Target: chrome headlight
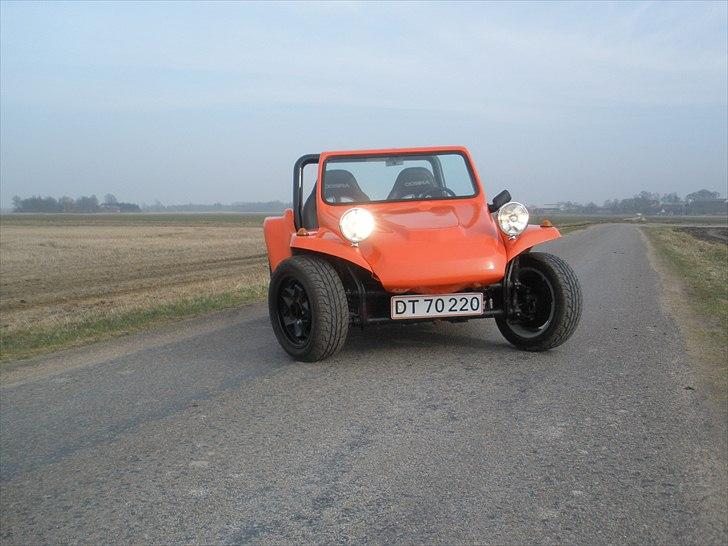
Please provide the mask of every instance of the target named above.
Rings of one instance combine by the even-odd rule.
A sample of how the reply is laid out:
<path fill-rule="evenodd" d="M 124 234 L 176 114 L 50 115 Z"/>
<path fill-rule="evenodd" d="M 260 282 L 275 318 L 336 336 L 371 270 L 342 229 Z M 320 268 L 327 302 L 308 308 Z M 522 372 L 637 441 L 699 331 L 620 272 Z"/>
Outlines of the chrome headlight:
<path fill-rule="evenodd" d="M 529 219 L 529 214 L 525 206 L 517 202 L 509 202 L 502 206 L 497 213 L 497 219 L 500 229 L 511 238 L 514 238 L 521 234 L 527 227 Z"/>
<path fill-rule="evenodd" d="M 339 223 L 341 232 L 344 237 L 352 243 L 356 244 L 368 238 L 374 230 L 375 224 L 374 218 L 370 212 L 362 208 L 353 208 L 346 211 L 342 216 Z"/>

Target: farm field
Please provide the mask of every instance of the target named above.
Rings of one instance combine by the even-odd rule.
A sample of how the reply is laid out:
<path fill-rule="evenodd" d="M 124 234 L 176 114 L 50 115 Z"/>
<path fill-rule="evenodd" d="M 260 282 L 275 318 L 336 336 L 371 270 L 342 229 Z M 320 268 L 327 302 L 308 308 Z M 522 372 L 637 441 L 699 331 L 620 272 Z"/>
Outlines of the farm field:
<path fill-rule="evenodd" d="M 133 330 L 144 325 L 237 305 L 263 296 L 268 277 L 262 230 L 263 215 L 215 214 L 59 215 L 8 215 L 0 218 L 0 342 L 3 360 L 19 358 L 64 347 L 80 344 Z"/>

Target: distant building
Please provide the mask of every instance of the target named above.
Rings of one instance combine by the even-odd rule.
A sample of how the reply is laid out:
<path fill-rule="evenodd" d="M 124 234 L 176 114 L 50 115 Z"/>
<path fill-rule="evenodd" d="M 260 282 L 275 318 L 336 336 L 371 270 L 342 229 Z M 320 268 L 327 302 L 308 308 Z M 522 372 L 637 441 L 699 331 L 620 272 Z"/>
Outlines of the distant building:
<path fill-rule="evenodd" d="M 552 204 L 546 204 L 538 210 L 544 212 L 575 212 L 579 211 L 580 207 L 577 203 L 573 203 L 569 201 L 567 202 L 560 202 Z"/>
<path fill-rule="evenodd" d="M 686 215 L 686 204 L 682 203 L 662 203 L 660 206 L 660 214 L 672 216 L 675 215 Z"/>

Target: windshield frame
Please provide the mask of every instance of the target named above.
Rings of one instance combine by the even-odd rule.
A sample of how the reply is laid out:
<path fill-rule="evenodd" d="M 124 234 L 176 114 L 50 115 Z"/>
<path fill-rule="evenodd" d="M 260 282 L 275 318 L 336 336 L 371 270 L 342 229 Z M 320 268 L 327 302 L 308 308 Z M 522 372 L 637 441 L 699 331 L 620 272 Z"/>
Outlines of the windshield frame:
<path fill-rule="evenodd" d="M 328 206 L 355 206 L 371 204 L 400 203 L 412 203 L 461 200 L 477 198 L 481 192 L 480 184 L 467 154 L 461 150 L 442 149 L 444 150 L 400 151 L 380 152 L 361 154 L 361 153 L 334 155 L 328 157 L 321 163 L 320 174 L 321 183 L 318 190 L 320 200 Z M 442 169 L 438 155 L 457 155 L 461 156 L 465 164 L 474 193 L 464 196 L 443 196 L 432 198 L 389 199 L 362 201 L 332 202 L 324 199 L 324 191 L 327 165 L 331 160 L 335 163 L 340 160 L 356 161 L 374 158 L 403 157 L 415 157 L 429 162 L 433 167 L 433 174 L 436 179 L 442 180 Z"/>

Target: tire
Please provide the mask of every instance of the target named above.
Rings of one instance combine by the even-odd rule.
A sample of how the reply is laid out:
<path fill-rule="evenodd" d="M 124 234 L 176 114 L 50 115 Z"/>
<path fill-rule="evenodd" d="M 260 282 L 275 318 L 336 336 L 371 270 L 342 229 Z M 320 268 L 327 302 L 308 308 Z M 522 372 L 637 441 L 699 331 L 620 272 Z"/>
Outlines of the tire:
<path fill-rule="evenodd" d="M 346 341 L 349 325 L 349 313 L 346 295 L 341 280 L 333 266 L 328 262 L 315 256 L 305 255 L 297 255 L 283 261 L 272 274 L 268 293 L 270 319 L 275 334 L 282 348 L 298 361 L 311 362 L 319 361 L 331 356 L 340 350 Z"/>
<path fill-rule="evenodd" d="M 546 253 L 530 253 L 519 255 L 518 278 L 523 287 L 517 297 L 526 308 L 530 301 L 532 313 L 528 319 L 508 319 L 504 317 L 496 318 L 497 326 L 504 337 L 517 348 L 529 351 L 544 351 L 559 346 L 569 339 L 576 329 L 580 319 L 582 307 L 582 295 L 578 279 L 572 268 L 559 257 Z"/>

